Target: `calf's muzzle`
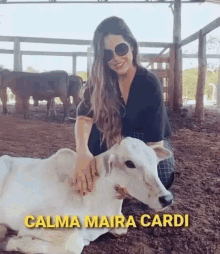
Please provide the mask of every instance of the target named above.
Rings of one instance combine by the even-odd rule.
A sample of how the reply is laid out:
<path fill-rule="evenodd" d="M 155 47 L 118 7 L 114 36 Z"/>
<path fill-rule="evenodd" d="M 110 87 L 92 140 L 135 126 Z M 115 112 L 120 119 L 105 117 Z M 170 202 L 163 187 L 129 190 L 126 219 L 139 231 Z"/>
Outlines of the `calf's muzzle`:
<path fill-rule="evenodd" d="M 173 199 L 173 195 L 171 194 L 168 195 L 159 197 L 159 201 L 161 204 L 163 208 L 171 204 Z"/>

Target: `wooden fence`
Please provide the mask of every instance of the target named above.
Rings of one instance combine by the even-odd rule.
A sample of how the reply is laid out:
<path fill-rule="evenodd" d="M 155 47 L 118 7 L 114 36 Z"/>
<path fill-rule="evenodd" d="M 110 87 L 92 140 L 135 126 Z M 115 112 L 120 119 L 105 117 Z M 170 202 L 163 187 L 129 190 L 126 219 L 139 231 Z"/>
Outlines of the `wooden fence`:
<path fill-rule="evenodd" d="M 148 66 L 152 66 L 151 70 L 157 74 L 163 84 L 166 101 L 170 108 L 179 109 L 182 105 L 182 58 L 198 58 L 199 62 L 199 71 L 196 98 L 196 110 L 195 112 L 199 119 L 203 119 L 203 97 L 205 85 L 206 75 L 207 58 L 211 58 L 220 59 L 220 55 L 206 55 L 206 34 L 212 31 L 218 27 L 220 27 L 220 18 L 218 18 L 194 34 L 181 41 L 180 38 L 180 18 L 179 18 L 181 7 L 179 0 L 175 0 L 174 5 L 174 22 L 176 22 L 176 26 L 174 28 L 174 43 L 150 42 L 138 42 L 139 47 L 145 47 L 164 48 L 159 54 L 140 54 L 141 60 L 143 62 L 149 62 Z M 92 61 L 91 60 L 92 53 L 90 48 L 91 44 L 90 40 L 57 39 L 53 38 L 17 37 L 11 36 L 0 36 L 0 41 L 14 42 L 14 50 L 10 50 L 0 49 L 0 53 L 5 54 L 14 54 L 14 70 L 22 71 L 22 55 L 34 55 L 63 56 L 72 57 L 72 73 L 76 74 L 77 57 L 87 57 L 87 70 L 89 70 Z M 64 44 L 71 45 L 83 45 L 87 46 L 87 52 L 59 52 L 37 51 L 21 51 L 19 45 L 24 42 L 35 43 Z M 191 42 L 198 39 L 199 39 L 199 50 L 198 54 L 182 54 L 181 48 Z M 162 63 L 166 63 L 166 70 L 162 69 Z M 154 63 L 158 64 L 157 68 L 154 68 Z M 220 103 L 220 96 L 217 101 Z M 165 54 L 168 49 L 169 52 Z"/>

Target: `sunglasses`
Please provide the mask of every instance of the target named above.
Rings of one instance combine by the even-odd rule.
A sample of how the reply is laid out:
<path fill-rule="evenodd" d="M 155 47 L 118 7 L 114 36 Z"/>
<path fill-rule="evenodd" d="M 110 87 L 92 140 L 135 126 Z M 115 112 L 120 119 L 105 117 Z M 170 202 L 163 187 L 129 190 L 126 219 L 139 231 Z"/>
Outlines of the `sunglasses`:
<path fill-rule="evenodd" d="M 129 50 L 129 48 L 127 44 L 125 43 L 121 43 L 119 44 L 115 47 L 115 51 L 113 51 L 109 49 L 105 49 L 104 52 L 105 59 L 108 61 L 111 61 L 113 57 L 114 54 L 112 53 L 114 52 L 119 56 L 123 56 L 127 54 Z"/>

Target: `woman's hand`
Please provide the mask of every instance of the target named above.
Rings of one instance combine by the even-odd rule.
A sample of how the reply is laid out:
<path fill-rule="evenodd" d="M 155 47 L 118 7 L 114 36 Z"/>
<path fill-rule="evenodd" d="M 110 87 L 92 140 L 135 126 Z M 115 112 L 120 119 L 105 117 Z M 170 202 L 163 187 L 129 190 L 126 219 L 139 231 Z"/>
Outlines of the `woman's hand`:
<path fill-rule="evenodd" d="M 73 180 L 72 185 L 78 195 L 85 195 L 89 192 L 92 192 L 94 185 L 93 187 L 95 180 L 99 177 L 98 172 L 96 168 L 96 163 L 95 159 L 92 154 L 89 150 L 82 152 L 78 151 L 77 154 L 76 166 L 75 171 L 73 176 Z"/>

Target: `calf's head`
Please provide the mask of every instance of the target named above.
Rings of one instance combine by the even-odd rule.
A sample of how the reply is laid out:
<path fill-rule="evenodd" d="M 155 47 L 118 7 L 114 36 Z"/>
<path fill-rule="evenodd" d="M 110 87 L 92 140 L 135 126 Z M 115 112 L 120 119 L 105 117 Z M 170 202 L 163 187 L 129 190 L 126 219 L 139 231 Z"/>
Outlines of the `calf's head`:
<path fill-rule="evenodd" d="M 173 154 L 165 148 L 157 146 L 148 147 L 143 141 L 137 139 L 128 137 L 123 139 L 120 144 L 112 147 L 106 155 L 105 160 L 106 175 L 109 180 L 114 182 L 122 186 L 126 187 L 130 195 L 136 198 L 142 202 L 149 205 L 152 208 L 156 210 L 160 210 L 171 204 L 173 198 L 172 194 L 168 191 L 166 189 L 161 182 L 158 176 L 157 167 L 158 163 L 163 160 L 170 157 Z"/>

